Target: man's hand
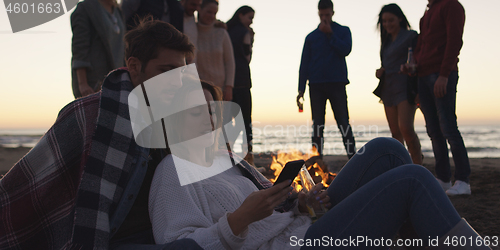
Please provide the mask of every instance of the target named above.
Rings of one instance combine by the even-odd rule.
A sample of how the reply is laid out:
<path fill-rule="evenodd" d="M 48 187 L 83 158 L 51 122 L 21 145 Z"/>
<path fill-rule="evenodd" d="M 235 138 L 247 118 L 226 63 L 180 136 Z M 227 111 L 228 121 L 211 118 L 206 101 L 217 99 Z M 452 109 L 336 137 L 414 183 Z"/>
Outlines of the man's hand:
<path fill-rule="evenodd" d="M 319 26 L 319 30 L 324 33 L 328 35 L 331 35 L 332 33 L 331 27 L 329 22 L 325 21 L 321 21 L 320 25 Z"/>
<path fill-rule="evenodd" d="M 407 63 L 400 65 L 400 71 L 397 73 L 401 74 L 405 74 L 410 76 L 414 76 L 415 74 L 416 73 L 412 74 L 411 70 L 410 72 L 410 67 L 408 63 Z M 414 67 L 415 69 L 419 67 L 418 66 L 417 63 Z"/>
<path fill-rule="evenodd" d="M 81 97 L 84 97 L 93 93 L 94 93 L 94 90 L 88 85 L 87 78 L 87 69 L 85 68 L 77 68 L 76 71 L 78 86 L 80 93 Z"/>
<path fill-rule="evenodd" d="M 308 212 L 307 207 L 307 205 L 311 206 L 314 210 L 319 211 L 321 210 L 321 205 L 325 205 L 323 206 L 328 209 L 331 207 L 330 199 L 327 192 L 326 191 L 322 191 L 323 185 L 324 184 L 320 183 L 314 186 L 308 193 L 302 192 L 300 192 L 298 197 L 299 201 L 298 205 L 299 211 L 303 213 L 307 213 Z"/>
<path fill-rule="evenodd" d="M 225 86 L 223 92 L 223 100 L 226 101 L 232 101 L 232 99 L 233 87 L 231 86 Z"/>
<path fill-rule="evenodd" d="M 85 97 L 86 96 L 94 93 L 94 90 L 86 83 L 79 83 L 79 90 L 82 97 Z"/>
<path fill-rule="evenodd" d="M 401 64 L 400 67 L 400 71 L 397 73 L 404 74 L 408 74 L 409 71 L 408 68 L 406 64 Z"/>
<path fill-rule="evenodd" d="M 253 41 L 255 34 L 254 30 L 252 29 L 254 28 L 248 27 L 249 32 L 251 40 Z"/>
<path fill-rule="evenodd" d="M 299 93 L 296 99 L 296 102 L 299 107 L 300 104 L 300 99 L 303 98 L 304 94 L 304 91 L 299 91 Z"/>
<path fill-rule="evenodd" d="M 381 78 L 385 71 L 385 68 L 381 67 L 381 68 L 376 70 L 376 76 L 379 80 Z"/>
<path fill-rule="evenodd" d="M 228 222 L 232 230 L 234 235 L 238 235 L 245 230 L 248 225 L 252 223 L 263 219 L 273 214 L 274 208 L 281 203 L 285 201 L 292 189 L 289 185 L 291 181 L 285 181 L 270 188 L 253 192 L 245 199 L 239 208 L 228 216 Z"/>
<path fill-rule="evenodd" d="M 222 28 L 227 30 L 227 26 L 226 23 L 225 23 L 222 21 L 218 19 L 217 19 L 214 24 L 215 27 Z"/>
<path fill-rule="evenodd" d="M 443 76 L 439 76 L 436 81 L 434 85 L 434 91 L 435 97 L 440 98 L 444 97 L 446 93 L 447 84 L 448 82 L 448 78 Z"/>

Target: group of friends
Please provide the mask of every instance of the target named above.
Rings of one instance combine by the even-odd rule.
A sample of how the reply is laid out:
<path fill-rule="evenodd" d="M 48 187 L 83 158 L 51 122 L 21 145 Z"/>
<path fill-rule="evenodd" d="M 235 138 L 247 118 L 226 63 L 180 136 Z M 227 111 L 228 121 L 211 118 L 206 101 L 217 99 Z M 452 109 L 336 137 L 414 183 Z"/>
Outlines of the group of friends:
<path fill-rule="evenodd" d="M 73 66 L 77 79 L 75 95 L 88 92 L 88 96 L 76 99 L 61 110 L 56 121 L 36 146 L 13 167 L 0 181 L 0 219 L 0 249 L 287 249 L 298 248 L 311 249 L 332 247 L 321 240 L 325 237 L 342 241 L 359 236 L 373 239 L 393 239 L 397 234 L 404 239 L 421 238 L 424 247 L 431 242 L 427 239 L 437 239 L 436 249 L 451 248 L 446 243 L 453 236 L 473 239 L 459 246 L 463 249 L 490 249 L 475 231 L 457 212 L 446 195 L 443 184 L 449 181 L 449 176 L 438 174 L 438 180 L 425 168 L 415 163 L 421 156 L 403 146 L 403 139 L 410 145 L 411 137 L 377 138 L 364 145 L 361 154 L 354 153 L 354 137 L 343 138 L 350 158 L 326 191 L 320 183 L 307 192 L 294 192 L 287 181 L 274 185 L 250 164 L 227 151 L 221 151 L 216 139 L 224 120 L 223 111 L 217 106 L 237 92 L 218 86 L 216 80 L 205 80 L 200 72 L 201 92 L 191 83 L 164 101 L 165 105 L 185 106 L 189 111 L 183 115 L 162 119 L 164 128 L 188 143 L 178 149 L 142 147 L 135 141 L 129 111 L 129 95 L 136 88 L 144 88 L 145 82 L 166 72 L 185 67 L 189 60 L 201 61 L 205 55 L 197 53 L 190 36 L 175 27 L 173 7 L 178 1 L 153 2 L 156 19 L 139 19 L 124 37 L 123 59 L 127 68 L 118 65 L 97 85 L 91 85 L 89 72 L 96 69 L 89 59 L 94 53 L 111 54 L 109 63 L 117 52 L 104 47 L 79 52 L 81 57 L 75 56 L 75 38 Z M 434 146 L 439 146 L 448 139 L 455 158 L 456 145 L 452 143 L 441 116 L 454 107 L 458 54 L 461 44 L 448 48 L 446 44 L 462 32 L 448 34 L 452 28 L 446 28 L 452 18 L 457 18 L 463 9 L 457 0 L 429 0 L 429 7 L 421 22 L 421 32 L 415 50 L 417 61 L 420 102 Z M 309 81 L 311 101 L 322 100 L 315 106 L 324 106 L 327 99 L 331 101 L 340 129 L 349 129 L 345 86 L 348 82 L 345 60 L 351 49 L 350 29 L 332 21 L 333 5 L 330 0 L 320 0 L 318 6 L 321 25 L 307 37 L 301 63 L 298 99 L 304 95 L 305 82 Z M 392 57 L 401 54 L 399 48 L 406 50 L 416 34 L 403 25 L 396 5 L 386 5 L 380 12 L 382 68 L 377 71 L 378 76 L 384 78 L 381 97 L 389 117 L 407 107 L 414 114 L 415 108 L 408 99 L 396 97 L 399 91 L 386 90 L 401 78 L 390 75 L 408 71 L 405 65 Z M 254 12 L 234 14 L 240 21 L 238 34 L 243 38 L 242 55 L 248 64 L 251 53 L 251 32 L 249 28 Z M 119 8 L 102 0 L 103 11 L 110 7 L 107 37 L 124 32 L 124 26 L 115 21 L 121 14 Z M 205 7 L 212 23 L 198 29 L 197 45 L 215 23 L 216 3 L 208 0 L 208 5 L 201 4 L 199 23 Z M 92 9 L 92 0 L 80 2 L 72 17 L 73 29 L 77 20 L 90 24 L 98 18 L 81 14 Z M 184 183 L 181 175 L 200 176 L 214 169 L 225 169 L 219 173 L 206 175 L 194 182 Z M 316 222 L 312 223 L 309 211 L 328 209 Z M 313 69 L 335 65 L 340 68 L 321 75 Z M 96 40 L 103 39 L 101 31 L 91 30 L 85 35 Z M 320 151 L 322 129 L 318 126 L 318 139 L 312 138 Z M 367 242 L 358 242 L 353 248 L 374 248 Z M 324 55 L 333 57 L 315 63 L 319 51 Z M 439 132 L 430 128 L 431 119 L 436 119 Z M 216 41 L 226 44 L 230 40 L 223 34 Z M 185 29 L 190 16 L 185 14 L 181 23 Z M 345 117 L 337 117 L 337 110 L 345 108 Z M 331 99 L 342 97 L 338 109 Z M 192 0 L 184 0 L 184 10 L 188 9 Z M 189 106 L 191 99 L 203 105 Z M 448 166 L 439 158 L 442 170 Z M 316 118 L 315 125 L 321 125 L 321 118 Z M 325 93 L 335 89 L 343 93 Z M 228 31 L 235 24 L 228 21 Z M 453 27 L 461 26 L 453 19 Z M 81 36 L 77 44 L 85 43 Z M 194 131 L 197 137 L 187 136 Z M 313 104 L 313 118 L 317 113 Z"/>
<path fill-rule="evenodd" d="M 464 8 L 457 0 L 430 0 L 427 9 L 420 21 L 420 35 L 411 28 L 406 16 L 397 4 L 384 5 L 379 14 L 378 23 L 381 40 L 380 52 L 381 66 L 374 75 L 381 80 L 374 92 L 382 101 L 392 137 L 407 145 L 413 163 L 422 165 L 423 156 L 419 139 L 414 129 L 414 119 L 416 110 L 419 106 L 425 118 L 427 132 L 431 140 L 436 163 L 437 180 L 448 195 L 470 195 L 471 191 L 469 183 L 470 165 L 466 148 L 457 124 L 456 110 L 456 96 L 458 80 L 458 56 L 463 43 L 462 39 L 465 16 Z M 355 141 L 349 119 L 346 90 L 345 86 L 349 83 L 347 76 L 346 56 L 351 52 L 352 40 L 349 28 L 331 21 L 334 14 L 332 1 L 320 1 L 318 8 L 321 22 L 318 27 L 306 37 L 303 50 L 299 73 L 298 104 L 303 96 L 308 81 L 313 123 L 312 145 L 317 148 L 319 155 L 323 154 L 325 115 L 326 100 L 329 100 L 349 158 L 356 154 Z M 449 142 L 455 165 L 454 185 L 452 186 L 449 154 L 447 144 Z"/>

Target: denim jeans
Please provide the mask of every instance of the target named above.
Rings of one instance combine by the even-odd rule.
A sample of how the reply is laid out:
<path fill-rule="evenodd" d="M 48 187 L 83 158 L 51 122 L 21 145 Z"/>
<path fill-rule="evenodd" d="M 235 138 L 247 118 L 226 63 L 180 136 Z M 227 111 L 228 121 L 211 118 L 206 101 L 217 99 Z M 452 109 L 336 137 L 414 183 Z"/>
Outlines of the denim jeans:
<path fill-rule="evenodd" d="M 423 246 L 427 244 L 429 238 L 434 239 L 445 234 L 455 226 L 461 219 L 448 198 L 432 174 L 422 166 L 411 164 L 411 158 L 403 145 L 393 138 L 377 138 L 364 145 L 343 168 L 327 190 L 333 207 L 309 228 L 306 234 L 305 239 L 320 239 L 324 236 L 342 240 L 361 236 L 373 240 L 392 239 L 404 224 L 411 223 L 414 231 L 422 240 Z M 356 246 L 350 245 L 355 249 L 374 248 L 373 246 L 361 244 Z"/>
<path fill-rule="evenodd" d="M 458 129 L 456 113 L 456 97 L 458 78 L 458 72 L 454 71 L 449 75 L 445 97 L 440 98 L 436 98 L 434 94 L 434 85 L 439 75 L 438 73 L 433 74 L 423 77 L 419 77 L 419 88 L 420 107 L 425 119 L 427 132 L 431 140 L 436 163 L 435 167 L 437 178 L 445 182 L 450 181 L 451 177 L 450 163 L 448 151 L 447 140 L 450 146 L 455 166 L 455 179 L 467 182 L 469 182 L 470 168 L 469 160 L 462 136 Z"/>
<path fill-rule="evenodd" d="M 329 100 L 339 130 L 342 135 L 345 149 L 349 158 L 356 152 L 355 143 L 352 129 L 349 123 L 349 117 L 346 91 L 344 83 L 321 83 L 319 84 L 310 84 L 310 90 L 309 88 L 313 125 L 313 129 L 312 144 L 317 148 L 320 155 L 323 155 L 323 148 L 324 142 L 323 135 L 325 120 L 326 101 Z"/>
<path fill-rule="evenodd" d="M 152 229 L 138 233 L 116 240 L 110 242 L 109 250 L 114 250 L 176 250 L 203 250 L 194 240 L 190 239 L 181 239 L 170 243 L 155 245 Z"/>

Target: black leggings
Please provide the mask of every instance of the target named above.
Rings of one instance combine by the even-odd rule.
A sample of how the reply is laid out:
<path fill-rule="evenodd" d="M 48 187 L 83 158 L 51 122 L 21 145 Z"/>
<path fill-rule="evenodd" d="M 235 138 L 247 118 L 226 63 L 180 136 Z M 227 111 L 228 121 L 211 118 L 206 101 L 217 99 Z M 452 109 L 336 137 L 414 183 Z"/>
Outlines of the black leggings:
<path fill-rule="evenodd" d="M 252 99 L 251 92 L 250 88 L 233 88 L 233 97 L 232 102 L 236 103 L 240 106 L 242 113 L 248 145 L 249 152 L 252 152 L 252 126 L 251 128 L 252 120 L 251 116 L 252 110 Z"/>

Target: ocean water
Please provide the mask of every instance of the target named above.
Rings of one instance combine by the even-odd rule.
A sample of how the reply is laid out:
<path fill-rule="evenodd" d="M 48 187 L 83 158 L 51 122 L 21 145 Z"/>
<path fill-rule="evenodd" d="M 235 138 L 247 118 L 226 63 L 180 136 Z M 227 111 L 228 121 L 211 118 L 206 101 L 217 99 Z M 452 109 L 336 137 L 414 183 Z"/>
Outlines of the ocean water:
<path fill-rule="evenodd" d="M 0 146 L 9 148 L 26 147 L 30 148 L 35 146 L 40 139 L 46 131 L 45 129 L 0 129 Z"/>
<path fill-rule="evenodd" d="M 307 152 L 311 147 L 311 142 L 312 128 L 306 125 L 298 126 L 281 126 L 254 127 L 253 133 L 254 152 L 258 153 L 273 152 L 280 150 L 296 149 L 303 152 Z M 484 125 L 482 126 L 460 126 L 459 129 L 463 137 L 470 158 L 500 157 L 500 126 Z M 388 126 L 382 126 L 372 125 L 370 126 L 353 126 L 353 130 L 357 149 L 361 147 L 366 143 L 376 137 L 392 137 Z M 342 134 L 335 125 L 325 127 L 324 135 L 325 139 L 324 154 L 335 155 L 346 155 L 342 139 Z M 425 126 L 416 126 L 415 129 L 421 142 L 423 154 L 427 157 L 433 157 L 433 154 L 431 142 L 426 132 Z"/>
<path fill-rule="evenodd" d="M 269 125 L 265 126 L 256 126 L 253 128 L 254 148 L 254 153 L 262 153 L 275 152 L 279 150 L 289 150 L 293 149 L 306 152 L 311 148 L 310 137 L 311 139 L 312 129 L 310 125 Z M 500 157 L 500 125 L 477 125 L 475 126 L 459 126 L 461 132 L 470 158 Z M 13 148 L 18 147 L 33 147 L 38 142 L 40 138 L 46 131 L 42 129 L 20 129 L 10 130 L 0 129 L 0 146 Z M 383 126 L 372 125 L 370 126 L 353 126 L 357 150 L 367 142 L 376 137 L 389 137 L 391 136 L 388 126 Z M 324 153 L 331 155 L 345 155 L 345 151 L 343 146 L 341 133 L 335 125 L 325 127 L 325 148 Z M 433 157 L 431 143 L 424 126 L 416 126 L 416 130 L 421 142 L 423 154 L 427 157 Z M 238 151 L 239 144 L 241 144 L 241 139 L 236 141 L 235 151 Z"/>

